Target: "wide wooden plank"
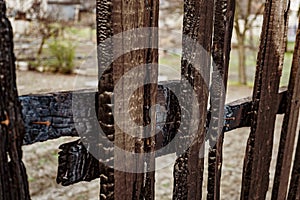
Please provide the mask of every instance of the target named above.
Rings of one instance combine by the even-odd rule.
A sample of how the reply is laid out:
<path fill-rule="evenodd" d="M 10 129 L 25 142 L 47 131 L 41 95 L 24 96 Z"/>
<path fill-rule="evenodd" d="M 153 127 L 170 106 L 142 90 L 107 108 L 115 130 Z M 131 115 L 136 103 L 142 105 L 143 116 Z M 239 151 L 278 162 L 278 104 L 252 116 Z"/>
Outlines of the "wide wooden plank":
<path fill-rule="evenodd" d="M 18 97 L 16 82 L 16 75 L 15 56 L 13 50 L 14 50 L 13 35 L 11 24 L 6 15 L 6 8 L 5 1 L 0 0 L 0 100 L 1 98 L 0 105 L 0 200 L 30 200 L 26 170 L 23 162 L 22 161 L 22 145 L 24 134 L 24 127 L 21 114 L 21 106 Z"/>
<path fill-rule="evenodd" d="M 251 130 L 246 149 L 243 172 L 241 198 L 242 200 L 253 199 L 265 199 L 269 184 L 269 170 L 272 154 L 273 141 L 277 102 L 278 98 L 278 93 L 280 78 L 282 71 L 286 35 L 287 15 L 288 9 L 286 0 L 281 1 L 267 0 L 265 6 L 264 18 L 263 23 L 261 37 L 260 47 L 258 55 L 254 89 L 253 96 Z"/>
<path fill-rule="evenodd" d="M 276 169 L 275 173 L 274 182 L 272 190 L 272 199 L 275 200 L 286 199 L 291 168 L 293 152 L 294 152 L 294 147 L 296 136 L 298 122 L 300 103 L 299 105 L 300 97 L 300 17 L 299 20 L 297 34 L 295 45 L 292 65 L 291 69 L 288 89 L 287 94 L 287 105 L 283 121 L 278 152 Z M 298 176 L 295 173 L 291 178 L 293 179 Z M 300 157 L 295 157 L 296 161 Z"/>
<path fill-rule="evenodd" d="M 132 121 L 139 124 L 147 124 L 149 111 L 153 117 L 155 111 L 146 110 L 156 101 L 156 93 L 157 87 L 152 87 L 145 85 L 139 85 L 138 80 L 144 79 L 144 81 L 156 82 L 157 78 L 157 65 L 158 55 L 157 51 L 158 41 L 158 30 L 153 27 L 158 27 L 158 8 L 159 2 L 156 0 L 147 1 L 127 0 L 109 0 L 107 1 L 97 1 L 97 41 L 99 46 L 98 53 L 99 83 L 98 87 L 99 93 L 99 97 L 98 102 L 99 106 L 98 113 L 99 121 L 106 135 L 119 148 L 114 148 L 114 162 L 113 164 L 114 172 L 110 179 L 114 189 L 114 195 L 109 197 L 105 194 L 101 193 L 100 198 L 119 199 L 137 199 L 143 197 L 147 199 L 154 199 L 154 173 L 135 173 L 136 170 L 148 168 L 150 165 L 154 165 L 154 158 L 143 158 L 143 154 L 145 148 L 155 149 L 153 141 L 146 143 L 142 143 L 141 137 L 144 131 L 154 133 L 156 126 L 150 126 L 149 130 L 137 130 L 129 124 Z M 125 98 L 131 89 L 136 89 L 130 100 L 130 108 L 124 112 L 124 107 L 129 99 Z M 150 68 L 143 64 L 157 64 Z M 136 161 L 132 160 L 132 152 L 136 155 Z M 153 26 L 145 32 L 140 29 Z M 125 74 L 133 69 L 131 76 Z M 144 66 L 134 71 L 134 68 L 142 65 Z M 137 137 L 132 137 L 127 133 L 130 132 Z M 124 155 L 121 153 L 120 149 L 128 153 Z M 143 190 L 150 191 L 146 194 L 141 192 Z M 108 98 L 109 96 L 113 98 L 113 102 Z M 130 111 L 130 116 L 125 115 Z M 149 185 L 152 189 L 146 189 Z M 118 83 L 119 88 L 115 89 Z M 147 176 L 147 180 L 143 179 Z"/>

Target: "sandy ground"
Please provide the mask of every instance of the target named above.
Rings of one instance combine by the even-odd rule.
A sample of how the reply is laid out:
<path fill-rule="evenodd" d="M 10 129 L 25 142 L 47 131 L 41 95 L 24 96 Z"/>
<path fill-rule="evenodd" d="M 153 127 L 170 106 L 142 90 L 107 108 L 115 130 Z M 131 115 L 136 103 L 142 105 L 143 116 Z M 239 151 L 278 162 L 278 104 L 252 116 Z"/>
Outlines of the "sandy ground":
<path fill-rule="evenodd" d="M 27 169 L 31 194 L 33 200 L 49 200 L 70 199 L 75 200 L 94 199 L 98 199 L 99 185 L 99 179 L 88 183 L 84 182 L 67 187 L 59 186 L 55 181 L 57 169 L 58 146 L 65 142 L 74 140 L 77 138 L 60 138 L 60 139 L 23 147 L 24 153 L 24 159 Z M 226 133 L 224 144 L 224 159 L 222 175 L 222 199 L 239 199 L 240 186 L 244 153 L 245 147 L 249 132 L 249 128 L 243 128 Z M 51 74 L 25 71 L 17 71 L 17 79 L 19 94 L 22 95 L 32 93 L 39 93 L 88 88 L 95 88 L 97 84 L 97 78 L 94 76 L 84 76 Z M 166 162 L 171 164 L 169 166 L 156 172 L 156 199 L 163 200 L 171 199 L 173 182 L 172 177 L 172 158 L 161 158 L 159 162 Z M 246 97 L 251 95 L 252 89 L 248 87 L 234 86 L 229 86 L 227 98 L 227 102 Z M 275 143 L 278 143 L 278 132 L 281 126 L 282 116 L 279 116 L 276 126 L 276 132 Z M 205 195 L 206 186 L 204 182 L 203 190 Z M 271 171 L 271 179 L 272 179 L 274 171 Z M 275 155 L 272 164 L 274 166 Z M 277 151 L 276 147 L 273 152 Z"/>

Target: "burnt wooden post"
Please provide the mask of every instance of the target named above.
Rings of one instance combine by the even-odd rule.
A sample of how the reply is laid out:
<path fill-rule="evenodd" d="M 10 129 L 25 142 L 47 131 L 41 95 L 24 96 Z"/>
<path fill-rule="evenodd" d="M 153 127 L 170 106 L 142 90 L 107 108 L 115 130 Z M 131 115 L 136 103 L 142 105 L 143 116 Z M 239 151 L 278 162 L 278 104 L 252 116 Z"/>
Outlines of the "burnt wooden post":
<path fill-rule="evenodd" d="M 300 94 L 300 18 L 299 16 L 299 20 L 296 40 L 294 52 L 293 59 L 291 74 L 291 78 L 290 83 L 291 87 L 294 86 L 294 88 L 290 93 L 289 100 L 290 98 L 290 107 L 291 109 L 289 114 L 292 115 L 291 120 L 291 122 L 285 122 L 288 123 L 287 128 L 287 132 L 290 131 L 292 135 L 293 133 L 292 131 L 296 130 L 297 122 L 297 118 L 299 110 Z M 297 147 L 294 159 L 293 168 L 290 181 L 289 187 L 288 200 L 300 199 L 300 158 L 300 131 L 298 134 L 298 140 Z M 294 145 L 290 145 L 290 147 L 288 147 L 293 149 Z M 288 152 L 286 152 L 291 154 L 292 157 L 292 153 Z M 286 188 L 285 191 L 286 193 Z"/>
<path fill-rule="evenodd" d="M 153 27 L 158 27 L 158 6 L 159 4 L 157 0 L 144 1 L 136 0 L 107 0 L 103 1 L 97 1 L 97 30 L 98 46 L 99 80 L 99 106 L 98 113 L 99 121 L 109 140 L 114 141 L 114 145 L 127 152 L 138 154 L 144 153 L 146 149 L 150 149 L 154 150 L 154 138 L 149 138 L 145 144 L 141 138 L 144 131 L 154 133 L 155 125 L 145 130 L 140 129 L 139 131 L 132 129 L 122 109 L 128 100 L 124 97 L 130 92 L 129 84 L 136 89 L 134 94 L 130 101 L 130 115 L 135 123 L 145 126 L 151 123 L 149 115 L 150 108 L 156 101 L 156 90 L 157 86 L 153 87 L 149 85 L 143 86 L 138 86 L 136 80 L 139 78 L 152 82 L 156 82 L 157 78 L 157 69 L 158 55 L 157 50 L 153 49 L 158 47 L 157 33 L 157 29 L 153 28 L 149 28 L 146 32 L 137 30 L 140 28 Z M 137 171 L 145 168 L 154 168 L 154 156 L 145 160 L 142 155 L 135 162 L 130 160 L 131 156 L 120 156 L 117 149 L 110 148 L 115 154 L 113 161 L 115 169 L 109 168 L 107 173 L 100 176 L 101 180 L 100 199 L 154 199 L 154 172 L 142 173 L 130 173 L 132 166 L 137 165 Z M 128 77 L 130 81 L 121 79 L 125 74 L 136 67 L 147 64 L 156 64 L 150 68 L 146 66 L 133 73 L 132 77 Z M 116 95 L 114 92 L 114 86 L 121 80 L 121 91 L 117 94 L 119 97 L 116 101 Z M 124 116 L 121 121 L 115 122 L 114 119 L 115 115 Z M 135 131 L 136 138 L 132 136 L 124 130 Z M 139 46 L 144 45 L 145 49 L 138 49 L 134 48 L 137 42 Z M 124 167 L 125 172 L 121 170 L 116 170 L 121 163 Z M 103 41 L 112 40 L 108 44 Z M 126 49 L 132 49 L 126 53 Z M 153 111 L 150 115 L 154 117 Z M 112 97 L 115 103 L 111 102 Z"/>
<path fill-rule="evenodd" d="M 192 142 L 188 149 L 184 149 L 185 152 L 176 160 L 174 167 L 174 182 L 173 199 L 202 199 L 202 189 L 204 162 L 204 149 L 205 127 L 207 112 L 208 91 L 209 83 L 211 43 L 212 39 L 213 15 L 214 1 L 184 0 L 184 7 L 183 32 L 183 39 L 182 43 L 183 47 L 183 53 L 181 61 L 181 80 L 188 80 L 188 83 L 183 81 L 181 83 L 181 92 L 180 96 L 182 105 L 181 116 L 186 119 L 181 121 L 182 138 L 178 147 L 181 148 L 185 148 L 186 143 L 192 139 Z M 193 113 L 195 110 L 190 106 L 198 103 L 197 110 L 198 108 L 200 114 L 199 125 L 197 120 L 193 119 Z M 191 135 L 194 127 L 198 129 L 195 136 Z M 193 90 L 196 94 L 197 102 L 193 102 Z M 198 44 L 203 49 L 197 48 Z"/>
<path fill-rule="evenodd" d="M 229 64 L 231 46 L 231 42 L 235 9 L 235 0 L 217 0 L 215 3 L 214 31 L 212 52 L 213 60 L 213 65 L 210 108 L 211 112 L 210 119 L 210 126 L 207 137 L 210 143 L 208 162 L 208 175 L 207 200 L 220 199 L 220 187 L 222 164 L 222 154 L 224 131 L 224 109 L 226 94 Z"/>
<path fill-rule="evenodd" d="M 300 26 L 300 21 L 299 21 L 297 34 L 294 51 L 292 66 L 290 74 L 290 77 L 287 94 L 287 105 L 282 126 L 280 141 L 278 152 L 276 169 L 275 173 L 274 182 L 272 190 L 272 199 L 285 199 L 287 194 L 290 171 L 291 171 L 292 158 L 293 154 L 298 122 L 300 101 Z M 294 181 L 297 176 L 295 170 L 291 178 Z M 296 163 L 299 157 L 295 157 L 295 162 L 294 167 L 298 166 Z M 292 197 L 288 199 L 293 199 Z M 299 179 L 299 172 L 298 177 Z"/>
<path fill-rule="evenodd" d="M 13 43 L 13 36 L 11 24 L 6 16 L 6 6 L 3 0 L 1 0 L 0 3 L 0 96 L 1 100 L 0 105 L 0 199 L 5 200 L 25 200 L 30 199 L 26 171 L 25 167 L 22 161 L 22 151 L 21 146 L 22 146 L 25 129 L 24 128 L 21 113 L 21 106 L 18 97 L 16 85 L 15 63 L 15 59 L 13 51 L 14 46 Z"/>
<path fill-rule="evenodd" d="M 247 145 L 244 163 L 241 197 L 242 200 L 253 199 L 265 199 L 269 184 L 269 170 L 272 154 L 273 139 L 276 114 L 276 108 L 280 78 L 282 70 L 286 31 L 288 10 L 286 0 L 282 1 L 276 1 L 268 0 L 265 5 L 264 19 L 263 24 L 260 47 L 257 60 L 257 66 L 254 89 L 253 96 L 252 119 L 251 130 Z"/>

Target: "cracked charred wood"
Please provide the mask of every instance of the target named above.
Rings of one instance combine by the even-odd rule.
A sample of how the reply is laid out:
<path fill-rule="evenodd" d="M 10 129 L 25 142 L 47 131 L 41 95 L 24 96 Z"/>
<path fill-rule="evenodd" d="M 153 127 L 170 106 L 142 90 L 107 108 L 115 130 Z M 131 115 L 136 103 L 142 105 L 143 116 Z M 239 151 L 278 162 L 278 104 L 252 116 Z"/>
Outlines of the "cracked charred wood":
<path fill-rule="evenodd" d="M 214 21 L 214 31 L 212 52 L 213 62 L 212 80 L 210 94 L 211 95 L 210 100 L 211 120 L 207 135 L 210 145 L 208 155 L 208 167 L 207 200 L 216 200 L 220 199 L 220 194 L 222 163 L 222 152 L 224 136 L 224 127 L 223 129 L 224 121 L 223 117 L 224 115 L 224 108 L 227 86 L 229 63 L 231 46 L 231 42 L 235 9 L 235 0 L 217 0 L 215 4 Z"/>
<path fill-rule="evenodd" d="M 60 93 L 43 94 L 35 95 L 28 95 L 20 96 L 19 99 L 21 103 L 22 109 L 23 119 L 26 133 L 24 139 L 24 144 L 26 145 L 31 144 L 37 142 L 41 142 L 57 138 L 64 136 L 79 136 L 74 123 L 72 103 L 73 92 L 62 92 Z M 86 92 L 82 91 L 82 96 L 84 96 L 88 93 L 93 96 L 95 95 L 95 92 Z"/>
<path fill-rule="evenodd" d="M 82 96 L 82 99 L 91 99 L 85 102 L 97 102 L 98 93 L 93 91 L 79 91 L 75 92 L 62 92 L 33 95 L 26 95 L 18 97 L 22 107 L 22 117 L 24 122 L 25 132 L 23 143 L 23 145 L 27 145 L 52 139 L 56 139 L 60 137 L 69 136 L 76 137 L 80 136 L 76 127 L 74 120 L 72 104 L 72 95 L 76 93 L 77 98 Z M 168 83 L 161 83 L 158 87 L 158 101 L 160 105 L 159 109 L 157 111 L 157 122 L 156 149 L 159 149 L 167 145 L 176 136 L 180 123 L 180 112 L 179 103 L 175 93 L 178 94 L 179 86 L 178 88 L 179 81 L 171 81 Z M 225 105 L 224 120 L 224 131 L 227 132 L 238 128 L 250 126 L 251 110 L 251 97 L 238 100 Z M 284 114 L 286 107 L 286 98 L 287 92 L 284 88 L 279 94 L 278 98 L 277 114 Z M 88 107 L 97 109 L 97 104 L 89 103 L 82 107 L 76 107 L 76 113 L 87 113 L 92 120 L 97 114 L 91 115 L 91 111 L 85 112 Z M 207 127 L 209 127 L 210 112 L 208 111 Z M 170 149 L 166 152 L 174 153 L 175 149 Z M 78 128 L 81 131 L 85 132 L 85 129 Z M 81 127 L 81 125 L 78 120 L 78 127 Z"/>
<path fill-rule="evenodd" d="M 181 69 L 181 89 L 180 98 L 183 109 L 181 111 L 182 120 L 181 125 L 181 133 L 179 147 L 183 151 L 176 161 L 174 167 L 174 180 L 173 199 L 179 200 L 184 199 L 202 199 L 202 190 L 204 163 L 205 126 L 207 115 L 207 107 L 209 91 L 210 69 L 211 59 L 207 54 L 211 53 L 214 1 L 210 0 L 206 1 L 190 0 L 184 0 L 184 7 L 182 48 Z M 199 110 L 200 116 L 195 120 L 194 116 Z M 193 93 L 197 96 L 193 99 Z M 192 105 L 197 105 L 194 109 Z M 188 150 L 185 146 L 189 146 Z"/>
<path fill-rule="evenodd" d="M 0 99 L 1 97 L 0 106 L 0 200 L 30 200 L 26 170 L 23 162 L 22 161 L 22 148 L 21 150 L 24 134 L 24 127 L 21 114 L 21 106 L 19 101 L 16 83 L 15 64 L 15 57 L 13 51 L 14 47 L 13 40 L 13 34 L 11 25 L 6 15 L 6 8 L 5 1 L 0 0 Z"/>
<path fill-rule="evenodd" d="M 84 150 L 90 146 L 79 141 L 62 144 L 59 149 L 63 150 L 59 154 L 59 165 L 57 178 L 57 182 L 65 186 L 73 184 L 82 181 L 88 181 L 99 178 L 101 176 L 107 180 L 109 169 L 104 163 L 97 164 L 97 159 L 93 157 L 91 153 L 86 150 Z M 176 115 L 178 111 L 179 105 L 178 101 L 175 95 L 170 92 L 179 88 L 173 83 L 169 83 L 168 86 L 164 86 L 160 85 L 158 89 L 158 97 L 161 107 L 162 105 L 161 111 L 157 111 L 157 129 L 159 133 L 156 136 L 156 149 L 158 150 L 164 147 L 164 152 L 155 155 L 157 157 L 176 152 L 176 148 L 172 145 L 168 146 L 169 144 L 177 133 L 180 125 L 180 116 Z M 224 106 L 225 108 L 224 132 L 228 132 L 234 129 L 244 127 L 249 127 L 251 124 L 251 97 L 235 101 Z M 278 106 L 278 114 L 283 114 L 286 106 L 286 90 L 280 93 L 278 102 L 282 102 Z M 113 161 L 113 152 L 111 151 L 110 156 Z M 97 165 L 102 169 L 98 171 Z"/>
<path fill-rule="evenodd" d="M 256 199 L 265 199 L 269 184 L 269 171 L 272 154 L 275 121 L 278 102 L 278 92 L 283 63 L 283 58 L 286 41 L 286 34 L 288 18 L 288 0 L 278 1 L 267 0 L 265 6 L 264 17 L 262 29 L 260 46 L 258 54 L 255 81 L 252 102 L 253 100 L 252 110 L 251 129 L 247 144 L 244 162 L 242 183 L 241 196 L 241 200 Z"/>
<path fill-rule="evenodd" d="M 129 120 L 117 120 L 117 123 L 123 123 L 119 127 L 115 123 L 116 114 L 123 115 L 122 111 L 122 107 L 127 99 L 121 98 L 117 100 L 118 104 L 114 104 L 109 97 L 112 96 L 115 101 L 114 86 L 123 76 L 127 72 L 136 67 L 146 64 L 158 64 L 158 33 L 156 27 L 158 27 L 158 7 L 159 3 L 157 0 L 143 1 L 135 0 L 131 1 L 123 0 L 97 0 L 97 6 L 96 10 L 97 20 L 97 34 L 98 56 L 99 80 L 98 89 L 99 93 L 98 106 L 98 118 L 101 128 L 107 130 L 106 135 L 116 145 L 122 149 L 131 152 L 144 152 L 146 148 L 154 150 L 154 137 L 148 138 L 148 142 L 144 143 L 139 137 L 131 137 L 121 130 L 126 126 L 131 129 L 132 127 L 128 126 Z M 154 172 L 136 174 L 124 172 L 117 170 L 110 169 L 112 182 L 109 185 L 113 187 L 107 190 L 103 190 L 101 184 L 100 193 L 100 199 L 137 199 L 139 198 L 154 199 Z M 137 122 L 144 125 L 148 125 L 149 121 L 149 112 L 152 117 L 156 114 L 148 108 L 156 101 L 157 87 L 153 87 L 146 85 L 137 89 L 131 100 L 130 114 L 133 121 Z M 155 82 L 157 79 L 157 65 L 152 65 L 152 68 L 145 67 L 137 72 L 131 77 L 138 78 L 143 77 L 145 81 Z M 145 158 L 137 155 L 139 161 L 135 162 L 143 170 L 145 164 L 147 169 L 154 167 L 154 158 L 149 157 Z M 118 96 L 124 96 L 131 88 L 125 82 L 121 81 L 120 84 L 122 89 L 118 92 Z M 114 169 L 125 156 L 119 156 L 117 147 L 115 150 Z M 122 165 L 130 171 L 132 170 L 131 161 L 127 159 Z M 155 126 L 147 126 L 145 132 L 155 133 Z M 130 81 L 132 87 L 138 86 L 138 81 Z M 140 28 L 145 28 L 148 27 L 147 33 L 139 31 Z M 145 45 L 140 48 L 135 47 L 136 44 Z M 130 52 L 126 52 L 125 48 L 130 48 Z M 141 193 L 142 189 L 147 192 Z M 113 40 L 117 38 L 119 42 Z M 114 116 L 111 115 L 114 111 Z"/>

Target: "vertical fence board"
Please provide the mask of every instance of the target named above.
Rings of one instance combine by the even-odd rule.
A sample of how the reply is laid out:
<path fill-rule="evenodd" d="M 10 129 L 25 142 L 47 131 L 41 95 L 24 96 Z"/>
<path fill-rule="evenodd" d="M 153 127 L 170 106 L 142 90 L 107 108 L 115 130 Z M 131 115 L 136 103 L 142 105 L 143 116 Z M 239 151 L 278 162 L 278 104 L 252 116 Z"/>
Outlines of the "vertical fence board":
<path fill-rule="evenodd" d="M 287 1 L 282 1 L 268 0 L 265 5 L 265 9 L 262 33 L 261 34 L 261 41 L 257 61 L 257 68 L 253 95 L 252 120 L 250 136 L 249 135 L 244 164 L 241 197 L 242 200 L 251 199 L 265 199 L 269 183 L 269 170 L 272 154 L 273 139 L 276 114 L 276 109 L 280 77 L 281 76 L 284 50 L 285 44 L 284 40 L 285 36 L 287 17 Z"/>
<path fill-rule="evenodd" d="M 300 92 L 300 17 L 299 20 L 297 34 L 294 53 L 293 59 L 292 70 L 293 76 L 292 74 L 290 75 L 294 77 L 295 85 L 294 92 L 291 98 L 292 104 L 294 104 L 294 106 L 298 105 L 298 110 L 299 112 Z M 289 200 L 300 199 L 300 147 L 300 131 L 298 134 L 298 142 L 294 159 L 293 168 L 290 181 L 288 197 L 287 199 Z M 295 113 L 296 116 L 297 111 L 291 109 L 290 111 Z"/>
<path fill-rule="evenodd" d="M 22 151 L 21 147 L 23 142 L 24 132 L 24 127 L 21 114 L 21 106 L 18 97 L 16 82 L 15 65 L 15 59 L 13 51 L 13 34 L 11 25 L 6 15 L 6 7 L 5 2 L 1 0 L 0 3 L 0 95 L 1 99 L 0 104 L 0 199 L 5 200 L 25 200 L 30 199 L 28 185 L 26 170 L 22 160 Z"/>
<path fill-rule="evenodd" d="M 222 165 L 222 154 L 224 131 L 223 133 L 224 119 L 224 108 L 226 93 L 228 74 L 229 62 L 231 46 L 231 40 L 233 27 L 235 7 L 235 0 L 217 0 L 215 4 L 215 12 L 214 33 L 212 53 L 214 62 L 213 65 L 210 108 L 212 112 L 210 118 L 210 126 L 207 137 L 209 140 L 210 144 L 208 160 L 208 176 L 207 199 L 211 200 L 216 199 L 220 199 L 220 184 Z"/>
<path fill-rule="evenodd" d="M 295 139 L 299 114 L 299 110 L 300 104 L 299 105 L 300 97 L 300 60 L 300 31 L 299 22 L 298 28 L 294 51 L 292 66 L 290 74 L 290 78 L 289 83 L 287 94 L 287 105 L 283 121 L 279 147 L 278 152 L 276 169 L 275 173 L 274 182 L 272 190 L 272 199 L 285 199 L 287 194 L 289 178 L 291 167 L 292 159 L 294 148 Z"/>
<path fill-rule="evenodd" d="M 157 51 L 158 41 L 157 29 L 150 28 L 148 32 L 139 31 L 135 32 L 136 29 L 145 27 L 158 27 L 158 1 L 116 0 L 111 1 L 98 1 L 98 10 L 97 14 L 98 20 L 98 44 L 100 45 L 111 36 L 114 38 L 109 45 L 101 47 L 98 54 L 100 76 L 99 87 L 99 108 L 98 112 L 100 125 L 102 121 L 102 127 L 109 124 L 108 131 L 109 137 L 119 148 L 129 152 L 138 154 L 150 149 L 154 150 L 154 138 L 149 138 L 145 144 L 142 139 L 144 131 L 153 133 L 155 125 L 144 129 L 136 129 L 130 125 L 129 121 L 122 109 L 128 100 L 124 97 L 130 92 L 129 83 L 136 90 L 130 100 L 129 110 L 132 121 L 140 125 L 145 125 L 150 123 L 149 112 L 154 119 L 155 112 L 150 112 L 150 106 L 155 104 L 156 98 L 156 88 L 149 85 L 138 85 L 137 79 L 144 79 L 144 81 L 157 82 L 157 69 L 158 55 Z M 102 182 L 109 180 L 110 190 L 114 188 L 114 193 L 111 199 L 154 199 L 154 172 L 142 173 L 134 173 L 135 170 L 140 171 L 146 169 L 154 169 L 154 157 L 148 157 L 138 156 L 136 161 L 132 160 L 133 156 L 129 155 L 119 155 L 119 150 L 114 147 L 114 168 L 110 172 L 110 177 L 104 177 L 105 180 L 101 181 L 101 185 L 104 193 L 108 187 L 102 186 Z M 105 108 L 108 113 L 113 112 L 115 118 L 116 114 L 120 116 L 122 120 L 117 122 L 113 120 L 106 121 L 110 118 L 105 115 Z M 122 88 L 118 92 L 118 99 L 116 99 L 114 88 L 118 82 Z M 143 69 L 134 69 L 134 68 L 147 63 L 152 64 L 152 68 L 144 66 Z M 107 110 L 107 105 L 112 105 L 111 96 L 114 100 L 114 110 Z M 135 70 L 134 74 L 130 76 L 125 74 L 131 70 Z M 142 49 L 137 49 L 136 46 L 143 46 L 148 48 Z M 104 199 L 107 195 L 101 193 Z M 110 94 L 109 99 L 104 96 Z M 130 48 L 130 52 L 125 51 Z M 113 64 L 108 62 L 113 60 Z M 133 133 L 136 137 L 131 137 Z M 133 165 L 137 169 L 132 169 Z M 124 165 L 124 167 L 118 166 L 119 165 Z"/>
<path fill-rule="evenodd" d="M 204 161 L 204 147 L 205 127 L 207 111 L 208 92 L 210 64 L 210 57 L 212 37 L 213 17 L 213 13 L 214 1 L 184 0 L 184 7 L 183 34 L 183 53 L 181 63 L 181 80 L 187 79 L 189 83 L 181 82 L 181 92 L 180 96 L 181 100 L 181 109 L 181 116 L 186 119 L 181 122 L 181 131 L 182 137 L 178 148 L 184 148 L 184 146 L 191 136 L 191 132 L 194 126 L 198 126 L 197 134 L 189 147 L 176 161 L 174 167 L 174 182 L 173 199 L 202 199 L 202 189 Z M 192 116 L 194 111 L 191 106 L 196 103 L 192 98 L 193 89 L 197 95 L 198 107 L 200 114 L 200 119 L 199 124 L 195 124 Z M 199 50 L 196 45 L 200 45 L 204 51 Z M 192 91 L 189 87 L 192 86 Z"/>

